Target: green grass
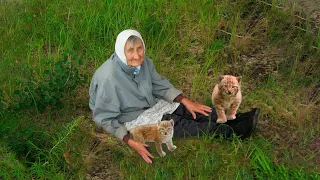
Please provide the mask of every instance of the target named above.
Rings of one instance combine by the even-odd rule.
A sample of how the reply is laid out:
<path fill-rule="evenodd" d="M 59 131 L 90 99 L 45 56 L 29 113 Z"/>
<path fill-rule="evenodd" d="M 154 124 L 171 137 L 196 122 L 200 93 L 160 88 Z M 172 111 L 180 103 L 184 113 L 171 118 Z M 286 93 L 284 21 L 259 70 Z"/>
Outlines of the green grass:
<path fill-rule="evenodd" d="M 179 152 L 174 152 L 163 158 L 156 157 L 152 166 L 145 163 L 134 157 L 126 156 L 128 157 L 120 157 L 120 169 L 125 172 L 124 176 L 129 179 L 135 179 L 138 177 L 160 179 L 244 179 L 303 179 L 307 178 L 314 179 L 319 178 L 319 175 L 315 173 L 308 173 L 305 168 L 294 168 L 287 166 L 280 165 L 276 163 L 272 162 L 272 158 L 276 158 L 272 152 L 273 147 L 267 142 L 263 140 L 258 140 L 246 142 L 242 142 L 236 139 L 227 142 L 221 141 L 213 141 L 205 138 L 200 140 L 179 140 L 175 143 L 179 146 Z"/>
<path fill-rule="evenodd" d="M 295 4 L 291 5 L 286 1 L 227 0 L 175 1 L 127 1 L 123 0 L 113 1 L 51 1 L 21 0 L 21 1 L 0 1 L 0 144 L 0 179 L 89 179 L 97 176 L 103 179 L 114 177 L 118 179 L 320 179 L 319 159 L 320 125 L 319 113 L 320 55 L 319 29 L 312 29 L 308 22 L 295 16 L 303 14 Z M 100 131 L 92 122 L 88 102 L 89 81 L 95 71 L 114 51 L 114 45 L 117 34 L 126 28 L 133 28 L 141 32 L 146 44 L 146 54 L 153 60 L 159 73 L 168 79 L 188 97 L 193 100 L 211 106 L 211 92 L 220 74 L 242 75 L 243 101 L 239 111 L 246 111 L 253 107 L 261 107 L 261 115 L 257 131 L 253 137 L 243 142 L 236 138 L 230 140 L 216 139 L 205 137 L 173 139 L 178 149 L 161 159 L 150 143 L 155 159 L 152 165 L 146 164 L 132 149 Z"/>

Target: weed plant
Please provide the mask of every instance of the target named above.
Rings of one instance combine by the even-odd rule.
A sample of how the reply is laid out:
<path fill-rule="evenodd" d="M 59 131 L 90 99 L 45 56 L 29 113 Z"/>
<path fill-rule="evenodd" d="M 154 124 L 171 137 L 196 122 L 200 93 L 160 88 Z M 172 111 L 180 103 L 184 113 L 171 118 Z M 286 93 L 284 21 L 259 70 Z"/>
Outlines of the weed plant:
<path fill-rule="evenodd" d="M 11 98 L 5 102 L 3 95 L 0 96 L 1 108 L 10 110 L 15 111 L 24 109 L 33 108 L 38 112 L 38 110 L 44 111 L 47 106 L 51 106 L 58 107 L 62 105 L 61 101 L 65 95 L 70 95 L 74 94 L 74 90 L 78 86 L 80 86 L 86 83 L 88 79 L 88 75 L 79 72 L 79 67 L 81 64 L 81 60 L 73 53 L 65 53 L 63 58 L 54 63 L 53 62 L 53 67 L 47 67 L 44 71 L 44 76 L 37 80 L 34 76 L 35 73 L 28 66 L 23 69 L 25 77 L 20 80 L 20 88 L 13 91 L 13 95 L 9 96 Z M 4 108 L 4 104 L 8 104 L 6 109 Z M 51 59 L 47 62 L 51 65 Z"/>
<path fill-rule="evenodd" d="M 309 17 L 300 12 L 292 1 L 230 0 L 172 1 L 145 1 L 141 0 L 127 1 L 87 1 L 30 0 L 26 1 L 0 1 L 0 159 L 0 179 L 88 179 L 93 178 L 114 179 L 319 179 L 319 163 L 320 121 L 318 117 L 319 107 L 320 62 L 319 57 L 320 39 L 319 30 L 310 25 Z M 211 92 L 220 74 L 242 75 L 243 101 L 239 111 L 245 111 L 253 107 L 262 108 L 257 133 L 245 142 L 236 138 L 229 140 L 206 137 L 173 139 L 178 149 L 164 158 L 156 156 L 152 165 L 145 164 L 138 155 L 127 146 L 119 143 L 113 138 L 101 133 L 97 134 L 97 128 L 92 122 L 88 102 L 89 79 L 97 68 L 114 52 L 114 45 L 117 34 L 127 28 L 137 29 L 143 35 L 146 45 L 146 55 L 153 60 L 158 72 L 167 78 L 189 98 L 200 103 L 211 105 Z M 150 149 L 155 156 L 155 149 Z"/>

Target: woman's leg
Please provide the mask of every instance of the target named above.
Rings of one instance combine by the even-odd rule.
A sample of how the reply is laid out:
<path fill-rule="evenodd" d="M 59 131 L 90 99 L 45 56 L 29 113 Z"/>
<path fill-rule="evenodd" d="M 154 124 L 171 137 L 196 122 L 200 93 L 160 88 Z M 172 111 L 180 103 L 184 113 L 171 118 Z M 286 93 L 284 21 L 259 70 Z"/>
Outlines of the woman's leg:
<path fill-rule="evenodd" d="M 234 133 L 239 136 L 243 139 L 251 135 L 252 131 L 255 129 L 258 118 L 259 113 L 259 109 L 254 109 L 249 112 L 238 114 L 236 119 L 228 121 L 224 124 L 216 123 L 217 115 L 215 109 L 212 109 L 212 113 L 208 117 L 198 113 L 196 113 L 196 119 L 193 118 L 190 112 L 186 109 L 184 105 L 180 104 L 176 111 L 169 115 L 165 115 L 162 119 L 173 119 L 175 123 L 174 132 L 174 136 L 178 137 L 191 136 L 201 136 L 205 134 L 210 135 L 216 134 L 217 135 L 222 135 L 225 137 L 230 137 Z"/>
<path fill-rule="evenodd" d="M 220 134 L 226 137 L 230 137 L 233 131 L 231 127 L 227 125 L 221 124 L 217 124 L 216 122 L 217 116 L 215 112 L 210 114 L 211 116 L 208 117 L 203 115 L 199 113 L 196 113 L 196 119 L 193 119 L 193 118 L 190 112 L 186 109 L 184 105 L 181 104 L 177 109 L 176 111 L 171 114 L 165 115 L 164 115 L 162 119 L 165 120 L 173 119 L 175 124 L 174 125 L 174 135 L 175 137 L 196 136 L 211 135 L 215 134 L 220 135 Z"/>

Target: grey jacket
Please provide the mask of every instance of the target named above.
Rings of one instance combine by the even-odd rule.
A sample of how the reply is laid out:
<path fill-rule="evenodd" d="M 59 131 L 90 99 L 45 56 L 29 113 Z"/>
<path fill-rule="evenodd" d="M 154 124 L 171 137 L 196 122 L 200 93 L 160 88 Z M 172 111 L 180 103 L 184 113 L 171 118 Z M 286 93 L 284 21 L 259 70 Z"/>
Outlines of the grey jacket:
<path fill-rule="evenodd" d="M 134 73 L 135 67 L 128 66 L 121 61 L 115 52 L 111 57 L 98 68 L 93 77 L 90 86 L 90 99 L 89 104 L 90 108 L 93 112 L 93 119 L 98 126 L 102 126 L 105 130 L 121 140 L 128 133 L 123 124 L 129 122 L 135 119 L 143 112 L 156 104 L 156 97 L 171 102 L 183 92 L 173 87 L 173 86 L 169 81 L 158 74 L 151 59 L 145 57 L 140 70 L 139 74 L 135 75 Z"/>

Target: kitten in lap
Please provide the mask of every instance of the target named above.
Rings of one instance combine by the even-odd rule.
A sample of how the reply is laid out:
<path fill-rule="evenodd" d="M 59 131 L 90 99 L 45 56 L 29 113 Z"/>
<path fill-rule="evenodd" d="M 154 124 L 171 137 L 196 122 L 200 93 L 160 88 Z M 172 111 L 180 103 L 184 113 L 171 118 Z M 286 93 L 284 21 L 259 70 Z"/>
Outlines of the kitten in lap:
<path fill-rule="evenodd" d="M 155 142 L 156 147 L 157 151 L 161 157 L 163 157 L 167 154 L 162 150 L 162 143 L 166 143 L 168 150 L 172 151 L 176 149 L 177 147 L 173 144 L 172 140 L 174 129 L 174 122 L 172 119 L 169 121 L 157 121 L 159 122 L 155 124 L 145 125 L 139 126 L 133 129 L 130 133 L 133 137 L 133 140 L 143 143 L 148 142 Z"/>
<path fill-rule="evenodd" d="M 223 76 L 219 76 L 220 83 L 216 84 L 213 90 L 212 97 L 212 102 L 216 109 L 218 117 L 217 122 L 218 123 L 224 123 L 228 120 L 234 120 L 236 117 L 236 113 L 239 107 L 242 100 L 241 88 L 240 83 L 241 79 L 241 75 L 237 77 L 229 75 L 225 75 Z"/>

